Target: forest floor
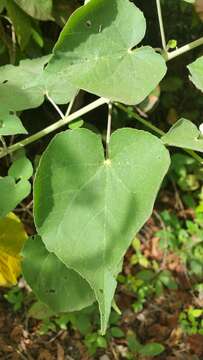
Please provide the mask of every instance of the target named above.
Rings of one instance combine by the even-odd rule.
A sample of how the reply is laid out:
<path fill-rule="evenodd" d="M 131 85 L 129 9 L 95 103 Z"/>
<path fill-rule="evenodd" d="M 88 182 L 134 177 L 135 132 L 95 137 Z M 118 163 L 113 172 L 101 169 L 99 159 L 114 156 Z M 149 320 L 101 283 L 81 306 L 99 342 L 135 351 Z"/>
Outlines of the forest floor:
<path fill-rule="evenodd" d="M 175 289 L 166 289 L 158 295 L 148 292 L 142 309 L 137 312 L 133 310 L 133 305 L 136 299 L 136 292 L 121 282 L 118 286 L 116 300 L 122 314 L 115 327 L 123 332 L 117 336 L 109 337 L 106 346 L 98 346 L 92 356 L 84 342 L 85 334 L 81 335 L 80 331 L 75 326 L 59 327 L 50 322 L 44 333 L 39 331 L 42 321 L 27 316 L 28 304 L 25 300 L 18 311 L 14 311 L 13 305 L 5 299 L 8 289 L 1 290 L 0 295 L 0 359 L 5 360 L 66 360 L 88 360 L 93 359 L 106 360 L 133 359 L 146 360 L 150 359 L 165 360 L 203 360 L 203 335 L 196 333 L 188 335 L 184 332 L 180 323 L 180 314 L 189 307 L 199 308 L 203 307 L 202 299 L 196 296 L 191 289 L 191 281 L 178 255 L 170 251 L 164 254 L 159 245 L 159 237 L 155 236 L 161 226 L 158 220 L 158 209 L 150 219 L 139 234 L 139 238 L 141 242 L 141 253 L 147 261 L 159 264 L 160 271 L 166 270 L 172 273 L 178 285 Z M 164 352 L 157 356 L 151 356 L 139 355 L 129 350 L 129 334 L 135 334 L 141 344 L 156 343 L 162 344 L 165 348 Z M 130 248 L 125 258 L 122 278 L 135 278 L 137 265 L 132 265 L 131 259 L 134 253 L 134 248 Z M 178 217 L 192 217 L 192 210 L 187 209 L 183 215 L 183 210 L 179 212 Z M 24 287 L 21 292 L 28 292 Z"/>

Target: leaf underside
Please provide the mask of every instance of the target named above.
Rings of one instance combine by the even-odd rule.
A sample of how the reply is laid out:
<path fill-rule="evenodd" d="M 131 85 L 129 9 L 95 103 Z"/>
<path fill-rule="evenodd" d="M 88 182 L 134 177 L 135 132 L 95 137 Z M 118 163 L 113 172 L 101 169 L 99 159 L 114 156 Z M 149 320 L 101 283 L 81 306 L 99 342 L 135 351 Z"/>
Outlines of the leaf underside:
<path fill-rule="evenodd" d="M 94 293 L 100 309 L 102 332 L 105 332 L 109 316 L 112 300 L 116 286 L 116 277 L 120 269 L 121 261 L 134 236 L 151 214 L 154 202 L 161 183 L 170 163 L 169 153 L 159 139 L 146 132 L 129 129 L 119 130 L 112 134 L 109 152 L 111 157 L 105 161 L 103 148 L 100 138 L 95 134 L 85 129 L 78 129 L 61 133 L 54 138 L 43 155 L 36 176 L 34 188 L 34 214 L 36 227 L 48 251 L 54 253 L 68 268 L 72 269 L 88 282 Z"/>

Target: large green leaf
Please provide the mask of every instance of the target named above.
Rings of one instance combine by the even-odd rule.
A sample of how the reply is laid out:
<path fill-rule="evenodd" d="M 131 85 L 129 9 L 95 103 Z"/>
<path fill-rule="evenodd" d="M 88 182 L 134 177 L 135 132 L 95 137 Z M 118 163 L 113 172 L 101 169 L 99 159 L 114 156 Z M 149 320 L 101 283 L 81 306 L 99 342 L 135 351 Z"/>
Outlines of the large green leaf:
<path fill-rule="evenodd" d="M 51 17 L 52 7 L 52 0 L 14 0 L 26 13 L 35 18 L 41 20 L 49 20 L 53 17 Z"/>
<path fill-rule="evenodd" d="M 26 280 L 41 301 L 47 304 L 54 312 L 64 312 L 77 311 L 92 304 L 95 300 L 94 294 L 86 281 L 81 278 L 75 271 L 69 269 L 53 254 L 48 252 L 40 237 L 36 236 L 37 237 L 30 238 L 26 243 L 22 253 L 23 257 L 23 274 Z"/>
<path fill-rule="evenodd" d="M 50 54 L 43 57 L 31 60 L 30 59 L 22 60 L 19 66 L 8 65 L 0 67 L 0 101 L 5 110 L 19 111 L 40 106 L 43 103 L 46 92 L 51 96 L 56 103 L 66 103 L 70 101 L 76 91 L 76 90 L 68 81 L 58 74 L 50 76 L 50 75 L 43 72 L 44 67 L 50 58 Z"/>
<path fill-rule="evenodd" d="M 202 56 L 195 61 L 189 65 L 188 64 L 188 69 L 189 69 L 191 76 L 190 74 L 190 79 L 199 90 L 203 91 L 203 56 Z"/>
<path fill-rule="evenodd" d="M 151 214 L 154 201 L 164 176 L 169 166 L 170 160 L 168 152 L 160 140 L 147 132 L 130 129 L 119 130 L 112 134 L 109 152 L 111 157 L 105 161 L 103 147 L 100 137 L 86 129 L 77 129 L 61 133 L 54 138 L 43 155 L 36 176 L 34 188 L 34 213 L 37 230 L 49 251 L 54 253 L 68 267 L 79 273 L 90 285 L 94 292 L 99 305 L 101 316 L 101 328 L 104 333 L 107 325 L 113 295 L 116 287 L 115 277 L 120 269 L 121 261 L 134 236 Z"/>
<path fill-rule="evenodd" d="M 169 132 L 165 134 L 162 138 L 163 143 L 167 145 L 183 148 L 190 149 L 201 152 L 203 152 L 203 138 L 201 137 L 201 133 L 198 129 L 195 124 L 194 124 L 190 121 L 186 119 L 182 118 L 173 125 Z"/>
<path fill-rule="evenodd" d="M 135 48 L 143 38 L 146 30 L 146 24 L 145 19 L 142 13 L 134 4 L 127 0 L 91 0 L 85 5 L 75 11 L 68 21 L 64 28 L 54 49 L 53 56 L 47 68 L 46 72 L 52 74 L 58 74 L 70 80 L 76 87 L 81 88 L 97 95 L 128 104 L 136 104 L 141 102 L 156 86 L 164 76 L 166 72 L 166 67 L 163 57 L 155 52 L 150 46 Z"/>

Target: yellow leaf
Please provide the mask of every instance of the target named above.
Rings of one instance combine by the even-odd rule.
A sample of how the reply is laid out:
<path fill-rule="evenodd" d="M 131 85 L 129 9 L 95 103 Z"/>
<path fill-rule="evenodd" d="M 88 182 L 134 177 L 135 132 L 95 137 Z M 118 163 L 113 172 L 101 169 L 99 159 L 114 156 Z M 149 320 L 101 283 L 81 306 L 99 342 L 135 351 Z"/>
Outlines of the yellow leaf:
<path fill-rule="evenodd" d="M 17 279 L 21 272 L 21 261 L 20 252 L 27 238 L 27 235 L 19 218 L 13 213 L 9 213 L 6 217 L 0 220 L 0 286 L 11 286 L 17 284 Z"/>

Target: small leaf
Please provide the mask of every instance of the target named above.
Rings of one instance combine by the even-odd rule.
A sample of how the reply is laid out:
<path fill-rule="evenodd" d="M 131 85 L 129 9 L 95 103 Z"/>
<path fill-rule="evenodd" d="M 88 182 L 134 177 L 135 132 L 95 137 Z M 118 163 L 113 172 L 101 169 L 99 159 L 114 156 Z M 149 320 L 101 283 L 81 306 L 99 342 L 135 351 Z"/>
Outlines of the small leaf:
<path fill-rule="evenodd" d="M 152 343 L 145 345 L 140 348 L 139 353 L 144 356 L 156 356 L 164 352 L 165 350 L 164 346 L 158 343 Z"/>
<path fill-rule="evenodd" d="M 27 134 L 27 131 L 22 124 L 21 120 L 20 119 L 17 115 L 9 113 L 8 111 L 0 111 L 0 135 L 6 136 L 10 135 L 23 134 Z"/>
<path fill-rule="evenodd" d="M 113 133 L 110 144 L 110 158 L 105 160 L 101 138 L 88 130 L 84 129 L 70 130 L 61 133 L 54 138 L 41 158 L 35 181 L 34 192 L 34 212 L 35 222 L 38 232 L 49 251 L 54 253 L 67 267 L 72 269 L 82 276 L 91 285 L 100 308 L 102 333 L 104 333 L 106 329 L 116 284 L 116 277 L 120 270 L 120 265 L 125 252 L 136 234 L 151 214 L 154 202 L 161 183 L 170 163 L 169 153 L 158 138 L 146 132 L 132 129 L 122 129 Z"/>
<path fill-rule="evenodd" d="M 70 129 L 76 129 L 82 127 L 84 125 L 84 121 L 82 119 L 78 119 L 74 121 L 73 121 L 69 124 L 68 125 Z"/>
<path fill-rule="evenodd" d="M 45 72 L 51 75 L 57 74 L 59 75 L 77 87 L 113 101 L 119 101 L 128 104 L 137 104 L 144 100 L 149 94 L 159 83 L 166 73 L 166 66 L 163 57 L 155 52 L 151 47 L 147 46 L 136 48 L 144 37 L 146 28 L 146 22 L 143 14 L 133 3 L 128 0 L 102 0 L 104 1 L 91 0 L 73 13 L 61 33 L 59 39 L 54 48 L 53 55 Z"/>
<path fill-rule="evenodd" d="M 28 316 L 33 318 L 36 319 L 41 320 L 46 319 L 50 317 L 55 315 L 55 311 L 54 313 L 48 306 L 43 303 L 39 301 L 37 301 L 31 306 L 28 312 Z"/>
<path fill-rule="evenodd" d="M 118 327 L 112 327 L 110 330 L 112 336 L 116 338 L 121 338 L 125 337 L 125 335 L 123 331 Z"/>
<path fill-rule="evenodd" d="M 22 266 L 23 270 L 23 274 L 26 280 L 40 300 L 44 303 L 48 305 L 50 309 L 56 312 L 64 312 L 77 311 L 92 304 L 95 300 L 93 293 L 87 282 L 80 277 L 76 272 L 67 268 L 53 253 L 49 253 L 38 235 L 29 239 L 26 243 L 22 253 L 23 257 L 23 262 Z"/>
<path fill-rule="evenodd" d="M 15 214 L 11 213 L 5 217 L 0 220 L 0 286 L 8 286 L 15 285 L 17 281 L 17 277 L 21 274 L 21 259 L 19 255 L 22 248 L 27 238 L 27 235 L 19 218 Z"/>
<path fill-rule="evenodd" d="M 10 168 L 9 167 L 8 175 L 14 177 L 16 181 L 20 179 L 26 180 L 30 179 L 33 174 L 33 169 L 32 164 L 30 160 L 24 156 L 21 157 L 13 162 Z"/>
<path fill-rule="evenodd" d="M 29 182 L 26 180 L 22 180 L 16 183 L 13 177 L 9 176 L 7 176 L 3 178 L 0 178 L 0 200 L 1 198 L 0 205 L 0 218 L 5 216 L 11 211 L 24 199 L 28 196 L 31 190 L 31 186 Z"/>
<path fill-rule="evenodd" d="M 52 0 L 14 0 L 26 13 L 35 18 L 39 20 L 48 20 L 52 19 L 51 13 L 52 11 Z"/>
<path fill-rule="evenodd" d="M 128 345 L 129 350 L 134 353 L 138 353 L 140 349 L 142 346 L 138 340 L 135 334 L 131 332 L 130 331 L 127 337 Z"/>
<path fill-rule="evenodd" d="M 161 138 L 164 144 L 177 147 L 195 150 L 196 151 L 203 152 L 203 138 L 201 137 L 201 133 L 198 129 L 195 124 L 194 125 L 191 121 L 181 118 L 183 119 L 178 120 L 166 134 Z"/>
<path fill-rule="evenodd" d="M 199 57 L 199 58 L 189 65 L 188 64 L 188 69 L 189 69 L 191 76 L 190 74 L 190 79 L 199 90 L 203 91 L 203 56 Z"/>

